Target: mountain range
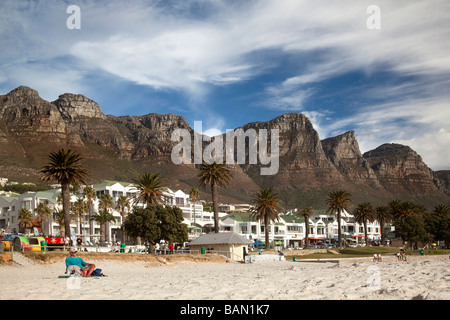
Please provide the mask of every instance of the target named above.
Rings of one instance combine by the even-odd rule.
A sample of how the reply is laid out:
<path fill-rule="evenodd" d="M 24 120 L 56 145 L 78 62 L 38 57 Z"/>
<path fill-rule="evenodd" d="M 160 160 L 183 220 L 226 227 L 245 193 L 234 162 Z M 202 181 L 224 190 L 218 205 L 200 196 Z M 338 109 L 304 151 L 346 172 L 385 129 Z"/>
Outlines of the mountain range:
<path fill-rule="evenodd" d="M 91 171 L 91 184 L 105 179 L 131 181 L 144 172 L 158 172 L 167 179 L 168 187 L 189 191 L 190 187 L 198 185 L 197 170 L 194 164 L 175 165 L 171 159 L 171 151 L 178 142 L 171 141 L 171 134 L 176 129 L 186 129 L 193 135 L 194 131 L 181 115 L 155 113 L 139 116 L 123 116 L 105 115 L 96 102 L 80 94 L 64 93 L 57 100 L 50 102 L 42 99 L 37 91 L 29 87 L 21 86 L 4 95 L 0 95 L 0 176 L 14 181 L 41 183 L 39 169 L 47 163 L 49 153 L 63 147 L 78 151 L 83 155 L 84 166 Z M 228 188 L 220 191 L 221 202 L 248 202 L 255 191 L 264 186 L 277 189 L 287 208 L 312 206 L 317 209 L 324 208 L 327 192 L 337 189 L 344 189 L 350 192 L 354 203 L 369 201 L 376 205 L 385 204 L 393 198 L 413 201 L 430 207 L 437 204 L 450 202 L 450 170 L 433 171 L 423 161 L 419 154 L 406 145 L 387 143 L 362 154 L 353 130 L 337 136 L 321 140 L 311 122 L 305 115 L 297 113 L 287 113 L 266 122 L 252 122 L 242 127 L 243 130 L 279 129 L 279 169 L 277 175 L 260 175 L 261 164 L 237 164 L 229 166 L 234 176 Z M 200 198 L 209 200 L 208 190 L 202 190 Z"/>

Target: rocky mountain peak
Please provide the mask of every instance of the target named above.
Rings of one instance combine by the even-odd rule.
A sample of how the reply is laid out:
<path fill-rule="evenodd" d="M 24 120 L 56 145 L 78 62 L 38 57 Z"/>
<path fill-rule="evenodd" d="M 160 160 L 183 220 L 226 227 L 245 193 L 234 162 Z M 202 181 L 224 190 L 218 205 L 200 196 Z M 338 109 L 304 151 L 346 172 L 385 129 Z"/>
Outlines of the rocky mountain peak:
<path fill-rule="evenodd" d="M 339 165 L 341 160 L 348 160 L 352 159 L 358 161 L 362 159 L 362 155 L 359 148 L 359 145 L 355 137 L 355 131 L 349 131 L 339 135 L 322 140 L 322 146 L 327 156 L 335 165 Z"/>
<path fill-rule="evenodd" d="M 91 118 L 97 118 L 106 119 L 105 115 L 102 111 L 100 106 L 94 101 L 88 98 L 81 94 L 64 93 L 66 94 L 60 95 L 58 99 L 52 102 L 55 106 L 56 105 L 62 116 L 66 119 L 72 119 L 80 117 Z"/>
<path fill-rule="evenodd" d="M 1 96 L 0 102 L 2 106 L 6 107 L 10 106 L 14 106 L 27 107 L 31 105 L 36 105 L 46 101 L 40 98 L 38 91 L 35 90 L 26 86 L 21 86 L 9 92 L 8 94 Z"/>

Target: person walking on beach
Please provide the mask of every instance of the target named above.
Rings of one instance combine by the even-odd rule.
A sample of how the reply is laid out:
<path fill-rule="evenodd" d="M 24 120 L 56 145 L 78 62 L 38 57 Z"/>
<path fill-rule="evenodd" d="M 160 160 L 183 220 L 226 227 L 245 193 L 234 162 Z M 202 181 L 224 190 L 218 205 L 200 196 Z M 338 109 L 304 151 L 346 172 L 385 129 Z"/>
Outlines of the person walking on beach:
<path fill-rule="evenodd" d="M 89 277 L 95 269 L 96 268 L 94 264 L 84 262 L 80 257 L 77 257 L 77 249 L 72 247 L 69 251 L 70 256 L 66 258 L 65 263 L 67 268 L 70 266 L 74 266 L 78 268 L 82 271 L 84 277 Z"/>

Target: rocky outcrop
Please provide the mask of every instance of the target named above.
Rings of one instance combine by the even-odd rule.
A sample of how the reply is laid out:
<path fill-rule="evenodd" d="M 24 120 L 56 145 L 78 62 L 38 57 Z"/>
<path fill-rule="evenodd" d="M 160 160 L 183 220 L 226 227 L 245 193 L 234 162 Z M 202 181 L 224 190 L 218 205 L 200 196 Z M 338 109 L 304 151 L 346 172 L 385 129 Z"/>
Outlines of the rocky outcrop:
<path fill-rule="evenodd" d="M 376 175 L 367 160 L 363 158 L 359 148 L 359 145 L 355 137 L 355 131 L 349 131 L 345 133 L 334 137 L 325 139 L 321 141 L 323 149 L 327 157 L 343 175 L 360 182 L 367 182 L 379 185 Z"/>
<path fill-rule="evenodd" d="M 177 116 L 173 114 L 166 114 L 164 115 L 154 113 L 142 116 L 123 116 L 119 117 L 107 116 L 133 145 L 130 157 L 132 159 L 143 159 L 152 156 L 170 155 L 174 142 L 171 141 L 171 134 L 176 129 L 186 129 L 193 132 L 189 125 L 182 116 Z"/>
<path fill-rule="evenodd" d="M 67 127 L 55 105 L 46 101 L 40 97 L 37 91 L 27 87 L 22 86 L 13 90 L 8 94 L 0 96 L 0 120 L 3 120 L 6 131 L 4 135 L 8 134 L 11 138 L 16 139 L 25 143 L 34 143 L 42 141 L 44 139 L 50 139 L 59 143 L 63 141 L 67 138 Z"/>
<path fill-rule="evenodd" d="M 366 152 L 363 156 L 367 161 L 372 169 L 375 173 L 380 183 L 387 189 L 402 189 L 417 195 L 422 195 L 430 193 L 437 193 L 438 190 L 432 170 L 424 163 L 420 155 L 410 148 L 410 147 L 398 144 L 384 144 L 373 150 Z"/>
<path fill-rule="evenodd" d="M 436 171 L 434 174 L 436 178 L 439 182 L 439 186 L 442 191 L 448 195 L 450 195 L 450 170 L 438 170 L 440 171 Z"/>
<path fill-rule="evenodd" d="M 245 172 L 254 177 L 261 184 L 272 187 L 279 186 L 282 188 L 304 189 L 311 189 L 324 187 L 330 183 L 338 183 L 342 181 L 342 177 L 338 170 L 328 159 L 324 151 L 318 134 L 310 121 L 305 115 L 296 113 L 288 113 L 266 122 L 256 122 L 250 123 L 242 127 L 243 130 L 254 129 L 258 132 L 262 129 L 267 129 L 269 133 L 271 129 L 279 129 L 279 171 L 275 176 L 265 177 L 259 176 L 259 167 L 251 166 L 247 165 L 243 166 Z"/>
<path fill-rule="evenodd" d="M 72 120 L 78 117 L 95 118 L 106 119 L 105 115 L 102 111 L 100 106 L 94 101 L 80 94 L 65 93 L 65 94 L 60 95 L 58 99 L 52 102 L 58 109 L 64 119 Z"/>

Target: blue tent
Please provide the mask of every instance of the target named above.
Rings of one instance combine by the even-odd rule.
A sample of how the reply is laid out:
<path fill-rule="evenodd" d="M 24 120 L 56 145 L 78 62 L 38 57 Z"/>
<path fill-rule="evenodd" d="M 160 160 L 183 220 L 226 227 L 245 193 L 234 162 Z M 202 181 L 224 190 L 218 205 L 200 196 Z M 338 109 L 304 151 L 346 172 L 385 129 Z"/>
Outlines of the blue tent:
<path fill-rule="evenodd" d="M 251 245 L 263 245 L 263 243 L 256 241 L 255 242 L 250 244 Z"/>

